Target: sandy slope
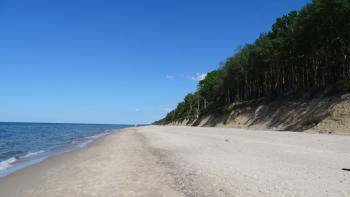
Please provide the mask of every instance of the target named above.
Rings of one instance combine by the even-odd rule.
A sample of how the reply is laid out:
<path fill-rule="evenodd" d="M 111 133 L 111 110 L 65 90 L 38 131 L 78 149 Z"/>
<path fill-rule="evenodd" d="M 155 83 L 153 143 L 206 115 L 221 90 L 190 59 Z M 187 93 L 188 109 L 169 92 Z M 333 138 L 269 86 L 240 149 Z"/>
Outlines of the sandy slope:
<path fill-rule="evenodd" d="M 350 135 L 350 94 L 346 94 L 341 96 L 334 96 L 310 99 L 300 99 L 296 100 L 288 98 L 268 101 L 261 99 L 254 100 L 241 103 L 233 103 L 225 110 L 207 114 L 203 114 L 195 119 L 186 119 L 170 123 L 170 125 L 179 125 L 196 126 L 213 127 L 236 128 L 244 128 L 266 130 L 278 130 L 301 131 L 305 131 L 311 133 L 321 133 L 345 135 Z"/>
<path fill-rule="evenodd" d="M 235 129 L 179 127 L 161 127 L 151 126 L 147 127 L 127 129 L 122 133 L 106 136 L 88 148 L 50 159 L 39 164 L 18 172 L 0 181 L 0 196 L 350 196 L 350 172 L 341 169 L 350 167 L 350 136 L 325 135 L 287 132 L 259 131 L 250 131 Z"/>

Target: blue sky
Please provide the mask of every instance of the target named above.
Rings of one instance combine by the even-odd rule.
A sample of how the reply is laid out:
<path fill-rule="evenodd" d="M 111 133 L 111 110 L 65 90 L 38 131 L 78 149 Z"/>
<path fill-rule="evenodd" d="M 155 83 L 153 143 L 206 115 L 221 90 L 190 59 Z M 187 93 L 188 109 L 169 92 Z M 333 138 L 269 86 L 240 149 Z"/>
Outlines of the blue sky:
<path fill-rule="evenodd" d="M 217 68 L 220 62 L 232 55 L 239 46 L 252 42 L 263 32 L 269 31 L 276 18 L 293 10 L 297 10 L 309 2 L 308 0 L 219 0 L 215 1 L 191 0 L 130 0 L 126 1 L 90 0 L 21 0 L 1 0 L 0 5 L 0 93 L 0 121 L 111 123 L 149 123 L 161 118 L 181 101 L 186 94 L 195 90 L 197 83 L 195 79 L 200 75 Z"/>

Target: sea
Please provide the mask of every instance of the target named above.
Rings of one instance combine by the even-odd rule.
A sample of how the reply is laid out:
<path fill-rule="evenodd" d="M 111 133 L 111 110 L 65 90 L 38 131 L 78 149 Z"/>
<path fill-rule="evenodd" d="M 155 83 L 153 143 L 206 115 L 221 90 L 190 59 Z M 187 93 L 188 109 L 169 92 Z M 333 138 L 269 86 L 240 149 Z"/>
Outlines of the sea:
<path fill-rule="evenodd" d="M 18 170 L 42 161 L 50 157 L 55 156 L 77 149 L 86 147 L 95 140 L 112 132 L 117 132 L 123 128 L 131 127 L 133 125 L 103 124 L 85 124 L 51 123 L 12 123 L 0 122 L 0 178 L 8 175 Z"/>

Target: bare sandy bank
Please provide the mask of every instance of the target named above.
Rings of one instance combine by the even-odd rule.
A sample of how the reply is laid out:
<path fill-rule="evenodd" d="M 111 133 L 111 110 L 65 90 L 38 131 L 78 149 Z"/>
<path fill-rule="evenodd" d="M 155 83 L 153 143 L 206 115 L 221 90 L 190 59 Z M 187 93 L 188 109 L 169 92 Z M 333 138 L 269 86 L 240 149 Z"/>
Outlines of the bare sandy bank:
<path fill-rule="evenodd" d="M 350 172 L 341 169 L 350 167 L 350 136 L 325 135 L 289 132 L 257 131 L 237 129 L 190 127 L 150 126 L 145 127 L 125 129 L 123 132 L 106 136 L 87 148 L 49 159 L 43 162 L 15 173 L 5 178 L 0 181 L 0 196 L 130 196 L 350 196 Z"/>
<path fill-rule="evenodd" d="M 346 94 L 341 96 L 334 96 L 310 99 L 289 99 L 289 98 L 266 101 L 260 99 L 239 103 L 241 102 L 233 103 L 223 111 L 210 112 L 195 118 L 180 120 L 175 122 L 171 122 L 170 125 L 179 125 L 196 126 L 213 127 L 236 128 L 244 128 L 266 130 L 278 130 L 299 131 L 303 131 L 311 133 L 320 133 L 344 135 L 350 135 L 350 94 Z"/>

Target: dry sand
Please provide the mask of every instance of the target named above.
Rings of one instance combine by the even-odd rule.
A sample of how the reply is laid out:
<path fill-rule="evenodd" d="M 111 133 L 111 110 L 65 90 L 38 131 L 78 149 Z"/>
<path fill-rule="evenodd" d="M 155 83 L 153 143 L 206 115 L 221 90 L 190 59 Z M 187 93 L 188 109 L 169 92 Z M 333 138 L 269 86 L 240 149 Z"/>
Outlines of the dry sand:
<path fill-rule="evenodd" d="M 158 196 L 277 196 L 350 196 L 350 171 L 341 170 L 345 168 L 350 168 L 350 136 L 345 136 L 299 133 L 216 128 L 156 126 L 143 127 L 126 129 L 122 132 L 103 137 L 87 148 L 79 150 L 53 158 L 17 172 L 0 180 L 0 196 L 40 196 L 44 197 L 51 196 Z"/>

